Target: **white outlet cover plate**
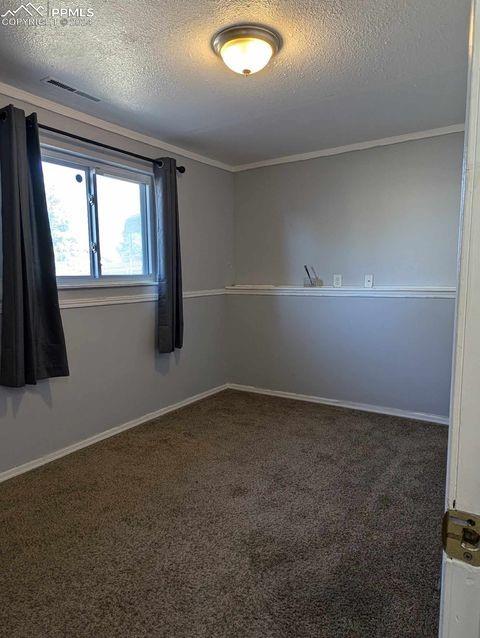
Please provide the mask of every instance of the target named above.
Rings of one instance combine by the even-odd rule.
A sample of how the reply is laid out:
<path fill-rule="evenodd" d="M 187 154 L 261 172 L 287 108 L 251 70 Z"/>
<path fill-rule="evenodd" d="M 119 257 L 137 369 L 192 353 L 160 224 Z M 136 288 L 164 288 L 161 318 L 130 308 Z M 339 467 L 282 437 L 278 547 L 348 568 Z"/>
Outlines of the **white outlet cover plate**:
<path fill-rule="evenodd" d="M 372 274 L 367 274 L 366 276 L 365 274 L 364 287 L 367 288 L 372 288 L 373 286 L 373 282 L 374 278 Z"/>
<path fill-rule="evenodd" d="M 342 275 L 340 274 L 334 274 L 333 277 L 333 286 L 338 288 L 342 286 Z"/>

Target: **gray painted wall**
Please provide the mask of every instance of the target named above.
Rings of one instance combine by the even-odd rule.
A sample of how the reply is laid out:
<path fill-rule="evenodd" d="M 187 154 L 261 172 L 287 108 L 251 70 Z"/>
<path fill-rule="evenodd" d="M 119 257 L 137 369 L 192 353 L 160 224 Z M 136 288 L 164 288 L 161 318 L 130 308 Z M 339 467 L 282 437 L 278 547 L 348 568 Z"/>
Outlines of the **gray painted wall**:
<path fill-rule="evenodd" d="M 155 303 L 149 302 L 62 310 L 72 373 L 69 379 L 54 379 L 26 389 L 0 389 L 0 472 L 229 381 L 243 384 L 401 409 L 447 415 L 454 306 L 453 300 L 210 296 L 185 300 L 185 348 L 173 356 L 157 357 L 154 352 Z M 179 158 L 188 170 L 179 180 L 184 290 L 217 289 L 233 282 L 233 257 L 235 251 L 237 283 L 301 283 L 303 262 L 313 263 L 326 279 L 334 272 L 343 273 L 345 284 L 361 284 L 364 273 L 375 273 L 377 284 L 454 285 L 459 201 L 462 135 L 450 136 L 241 173 L 233 175 L 185 158 Z M 162 151 L 14 100 L 22 109 L 38 111 L 41 122 L 146 155 L 162 156 Z M 62 291 L 61 298 L 132 294 L 132 288 Z M 9 97 L 0 96 L 0 104 L 13 102 Z M 237 202 L 234 227 L 233 198 Z"/>
<path fill-rule="evenodd" d="M 363 285 L 364 274 L 374 274 L 376 285 L 437 285 L 454 286 L 456 282 L 456 260 L 461 179 L 463 134 L 443 136 L 288 164 L 279 165 L 242 172 L 235 175 L 235 282 L 242 284 L 302 284 L 304 275 L 303 264 L 313 264 L 326 285 L 332 285 L 333 273 L 342 273 L 345 285 Z"/>
<path fill-rule="evenodd" d="M 233 281 L 233 175 L 223 170 L 156 148 L 25 103 L 0 94 L 0 106 L 12 103 L 29 113 L 33 111 L 38 113 L 39 122 L 63 130 L 150 157 L 172 156 L 186 167 L 186 173 L 179 176 L 178 183 L 184 283 L 184 290 L 214 289 L 220 288 Z M 118 161 L 127 165 L 133 163 L 126 156 L 96 152 L 94 147 L 70 142 L 66 139 L 42 133 L 42 142 L 54 142 L 56 146 L 85 151 L 88 155 Z"/>
<path fill-rule="evenodd" d="M 454 312 L 454 299 L 306 297 L 246 296 L 229 297 L 230 361 L 230 380 L 235 383 L 325 398 L 443 416 L 448 416 Z"/>
<path fill-rule="evenodd" d="M 226 382 L 226 337 L 225 298 L 220 296 L 185 299 L 185 342 L 183 350 L 173 355 L 155 356 L 154 341 L 155 303 L 149 302 L 62 310 L 71 374 L 68 379 L 53 379 L 25 389 L 12 390 L 0 387 L 0 472 L 57 450 L 110 428 L 222 384 Z M 233 180 L 231 173 L 177 156 L 188 171 L 179 178 L 179 195 L 184 285 L 184 291 L 221 288 L 232 282 Z M 171 154 L 1 95 L 0 105 L 13 103 L 28 112 L 37 111 L 40 122 L 148 156 L 156 157 Z M 153 289 L 123 288 L 61 291 L 61 299 L 129 295 L 139 292 L 152 292 Z"/>
<path fill-rule="evenodd" d="M 186 329 L 184 348 L 173 355 L 155 356 L 154 331 L 155 304 L 151 302 L 63 310 L 62 315 L 68 348 L 71 377 L 63 379 L 53 379 L 25 389 L 0 389 L 1 444 L 0 449 L 0 471 L 22 464 L 113 427 L 222 384 L 226 382 L 225 335 L 225 298 L 221 296 L 186 299 L 184 304 Z"/>
<path fill-rule="evenodd" d="M 460 199 L 463 134 L 450 135 L 243 172 L 235 175 L 235 281 L 240 284 L 300 284 L 303 280 L 303 264 L 313 264 L 326 285 L 332 285 L 333 273 L 342 273 L 344 285 L 363 286 L 364 274 L 374 274 L 376 286 L 456 286 L 456 262 Z M 274 296 L 241 296 L 229 298 L 230 378 L 237 383 L 314 396 L 439 415 L 448 416 L 454 307 L 454 299 L 313 298 Z"/>

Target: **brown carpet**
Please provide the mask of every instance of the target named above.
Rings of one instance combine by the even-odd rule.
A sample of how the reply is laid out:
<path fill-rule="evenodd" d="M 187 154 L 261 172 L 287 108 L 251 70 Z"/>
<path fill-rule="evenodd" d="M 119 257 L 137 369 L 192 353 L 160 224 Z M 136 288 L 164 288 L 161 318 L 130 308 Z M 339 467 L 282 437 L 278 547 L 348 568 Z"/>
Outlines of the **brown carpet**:
<path fill-rule="evenodd" d="M 441 555 L 439 527 L 443 508 L 447 427 L 281 399 L 228 391 L 66 457 L 1 485 L 0 539 L 2 572 L 0 578 L 0 636 L 11 638 L 128 638 L 132 637 L 205 638 L 321 638 L 326 637 L 433 638 L 437 635 L 438 589 Z"/>

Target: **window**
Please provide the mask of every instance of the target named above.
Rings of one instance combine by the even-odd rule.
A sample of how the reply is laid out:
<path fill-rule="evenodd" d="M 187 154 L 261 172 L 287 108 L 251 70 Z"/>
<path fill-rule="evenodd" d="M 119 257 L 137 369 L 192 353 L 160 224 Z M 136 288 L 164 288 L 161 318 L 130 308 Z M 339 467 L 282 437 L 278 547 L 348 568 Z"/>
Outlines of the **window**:
<path fill-rule="evenodd" d="M 44 151 L 42 162 L 48 210 L 55 255 L 57 277 L 66 283 L 86 280 L 108 283 L 108 281 L 143 280 L 152 279 L 152 260 L 151 179 L 150 175 L 134 170 L 76 157 L 62 152 Z"/>

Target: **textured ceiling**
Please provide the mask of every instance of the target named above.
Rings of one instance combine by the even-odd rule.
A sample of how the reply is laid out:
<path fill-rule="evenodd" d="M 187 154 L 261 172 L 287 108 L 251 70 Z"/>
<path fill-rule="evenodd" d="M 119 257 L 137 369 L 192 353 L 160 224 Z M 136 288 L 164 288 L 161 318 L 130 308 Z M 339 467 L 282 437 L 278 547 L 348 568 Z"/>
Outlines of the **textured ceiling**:
<path fill-rule="evenodd" d="M 41 96 L 229 164 L 242 164 L 463 122 L 465 104 L 467 31 L 469 0 L 178 0 L 174 1 L 136 0 L 83 0 L 60 3 L 52 0 L 50 6 L 89 6 L 95 11 L 90 26 L 0 26 L 0 80 Z M 283 37 L 284 47 L 266 70 L 246 79 L 229 71 L 210 49 L 210 37 L 220 28 L 240 21 L 259 22 L 276 28 Z M 50 75 L 102 99 L 97 105 L 42 84 L 38 80 Z M 18 1 L 0 0 L 1 12 L 19 7 Z"/>

